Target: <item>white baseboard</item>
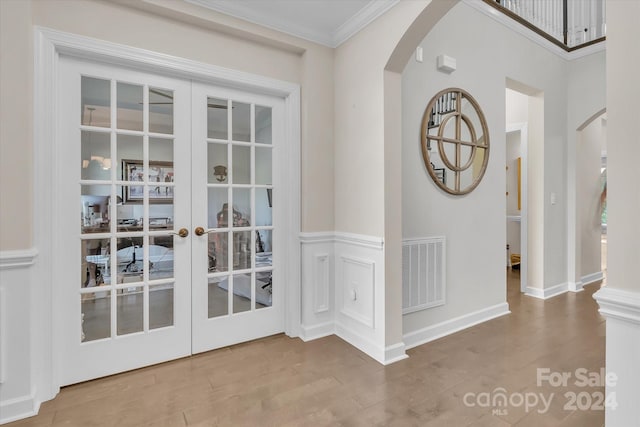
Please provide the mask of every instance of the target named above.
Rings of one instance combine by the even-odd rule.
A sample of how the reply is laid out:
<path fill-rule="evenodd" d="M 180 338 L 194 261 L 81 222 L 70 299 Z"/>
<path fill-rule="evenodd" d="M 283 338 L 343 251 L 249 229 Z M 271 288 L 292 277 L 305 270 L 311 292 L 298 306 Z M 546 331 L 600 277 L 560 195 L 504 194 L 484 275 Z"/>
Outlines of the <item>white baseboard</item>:
<path fill-rule="evenodd" d="M 443 337 L 467 328 L 510 313 L 508 304 L 505 302 L 455 318 L 415 331 L 407 333 L 403 336 L 406 349 L 412 348 Z"/>
<path fill-rule="evenodd" d="M 579 292 L 583 290 L 584 283 L 582 282 L 584 281 L 579 281 L 577 282 L 568 282 L 568 291 L 573 292 Z"/>
<path fill-rule="evenodd" d="M 587 285 L 603 280 L 604 276 L 603 271 L 599 271 L 594 273 L 586 275 L 581 278 L 581 281 L 583 285 Z"/>
<path fill-rule="evenodd" d="M 385 355 L 385 349 L 378 346 L 373 342 L 359 334 L 349 329 L 338 323 L 335 324 L 335 334 L 342 339 L 360 350 L 375 360 L 384 365 Z"/>
<path fill-rule="evenodd" d="M 406 347 L 404 343 L 405 342 L 402 342 L 386 347 L 383 365 L 388 365 L 405 359 L 409 357 L 406 353 Z"/>
<path fill-rule="evenodd" d="M 4 424 L 37 415 L 41 403 L 35 399 L 35 394 L 25 396 L 16 398 L 1 402 L 0 403 L 0 424 Z"/>
<path fill-rule="evenodd" d="M 540 288 L 527 287 L 526 290 L 525 295 L 532 296 L 541 299 L 548 299 L 564 293 L 568 292 L 569 288 L 569 284 L 565 282 L 551 287 L 542 289 Z"/>
<path fill-rule="evenodd" d="M 301 331 L 300 338 L 305 342 L 311 341 L 317 339 L 332 335 L 335 333 L 335 325 L 333 321 L 311 326 L 301 325 Z"/>

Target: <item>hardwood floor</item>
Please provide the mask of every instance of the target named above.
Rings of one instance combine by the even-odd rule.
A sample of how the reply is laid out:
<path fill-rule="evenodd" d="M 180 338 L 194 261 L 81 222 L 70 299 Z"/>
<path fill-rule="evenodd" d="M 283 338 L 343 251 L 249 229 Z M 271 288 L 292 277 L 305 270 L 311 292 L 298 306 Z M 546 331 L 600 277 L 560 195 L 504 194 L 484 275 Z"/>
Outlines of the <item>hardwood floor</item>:
<path fill-rule="evenodd" d="M 604 364 L 605 326 L 592 295 L 601 285 L 596 284 L 586 287 L 584 292 L 566 294 L 544 301 L 520 295 L 517 273 L 508 271 L 508 299 L 512 314 L 479 325 L 408 351 L 409 359 L 384 367 L 335 336 L 306 343 L 279 335 L 65 388 L 55 399 L 42 405 L 39 415 L 7 426 L 316 426 L 433 426 L 602 427 L 605 413 L 600 410 L 564 410 L 566 392 L 587 392 L 590 401 L 603 387 L 577 387 L 574 374 L 566 387 L 537 386 L 536 368 L 547 368 L 552 372 L 574 372 L 578 367 L 596 373 Z M 513 403 L 506 406 L 472 407 L 464 403 L 482 403 L 480 392 L 494 393 L 501 386 Z M 547 412 L 540 403 L 526 411 L 516 396 L 532 399 L 533 393 L 548 400 L 554 394 Z"/>

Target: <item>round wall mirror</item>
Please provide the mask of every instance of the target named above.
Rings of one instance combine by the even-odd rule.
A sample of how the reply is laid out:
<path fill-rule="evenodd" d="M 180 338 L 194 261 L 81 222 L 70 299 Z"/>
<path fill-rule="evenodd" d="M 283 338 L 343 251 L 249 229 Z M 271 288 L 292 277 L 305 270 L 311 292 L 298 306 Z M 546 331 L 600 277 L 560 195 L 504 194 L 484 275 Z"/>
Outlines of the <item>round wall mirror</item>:
<path fill-rule="evenodd" d="M 477 187 L 485 172 L 489 156 L 489 134 L 485 118 L 479 105 L 470 94 L 460 88 L 449 88 L 439 92 L 431 99 L 424 112 L 421 127 L 421 142 L 423 158 L 427 169 L 434 182 L 442 189 L 448 193 L 456 195 L 467 194 Z"/>

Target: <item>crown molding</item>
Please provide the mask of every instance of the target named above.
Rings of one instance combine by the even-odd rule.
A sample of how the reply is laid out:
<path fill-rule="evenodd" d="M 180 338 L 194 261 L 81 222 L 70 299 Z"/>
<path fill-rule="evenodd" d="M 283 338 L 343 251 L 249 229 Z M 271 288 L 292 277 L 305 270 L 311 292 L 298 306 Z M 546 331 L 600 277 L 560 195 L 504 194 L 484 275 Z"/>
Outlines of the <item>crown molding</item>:
<path fill-rule="evenodd" d="M 327 46 L 332 47 L 333 36 L 284 20 L 277 20 L 266 22 L 264 16 L 260 13 L 253 10 L 242 2 L 222 2 L 214 0 L 183 0 L 189 3 L 193 4 L 240 19 L 268 28 L 282 32 L 300 38 Z"/>
<path fill-rule="evenodd" d="M 399 3 L 400 0 L 374 0 L 359 11 L 337 29 L 333 35 L 333 47 L 337 47 L 346 41 L 394 6 Z"/>
<path fill-rule="evenodd" d="M 399 2 L 401 0 L 372 0 L 364 7 L 332 33 L 326 33 L 283 19 L 272 20 L 274 19 L 265 20 L 264 15 L 252 9 L 242 2 L 231 2 L 212 0 L 183 0 L 190 3 L 265 27 L 332 48 L 336 48 Z"/>

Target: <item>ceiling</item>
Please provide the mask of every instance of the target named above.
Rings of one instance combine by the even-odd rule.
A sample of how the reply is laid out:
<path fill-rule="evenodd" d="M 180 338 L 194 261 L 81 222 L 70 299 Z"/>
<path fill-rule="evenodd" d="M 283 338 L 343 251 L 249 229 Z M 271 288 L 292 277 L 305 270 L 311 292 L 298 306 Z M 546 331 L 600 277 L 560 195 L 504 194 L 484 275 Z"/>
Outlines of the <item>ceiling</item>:
<path fill-rule="evenodd" d="M 330 47 L 337 47 L 396 4 L 400 0 L 184 0 L 190 3 L 196 4 L 226 14 Z"/>

